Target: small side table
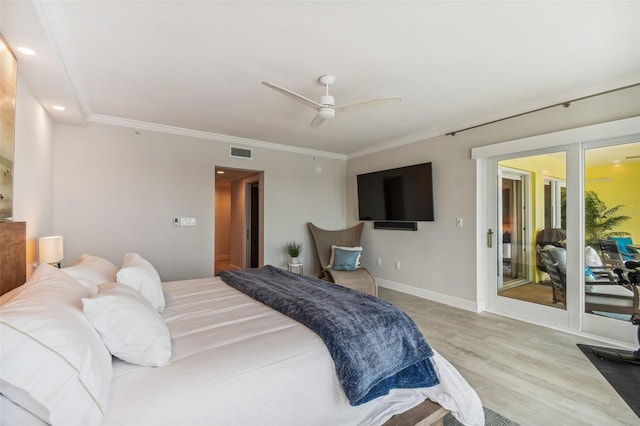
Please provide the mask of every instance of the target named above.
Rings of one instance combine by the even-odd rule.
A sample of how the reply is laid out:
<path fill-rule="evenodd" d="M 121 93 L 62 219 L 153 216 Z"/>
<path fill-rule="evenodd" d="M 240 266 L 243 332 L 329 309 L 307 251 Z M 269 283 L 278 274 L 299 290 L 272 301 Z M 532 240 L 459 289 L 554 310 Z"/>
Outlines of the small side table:
<path fill-rule="evenodd" d="M 296 272 L 302 275 L 303 275 L 303 264 L 301 263 L 288 263 L 288 271 L 290 272 Z"/>

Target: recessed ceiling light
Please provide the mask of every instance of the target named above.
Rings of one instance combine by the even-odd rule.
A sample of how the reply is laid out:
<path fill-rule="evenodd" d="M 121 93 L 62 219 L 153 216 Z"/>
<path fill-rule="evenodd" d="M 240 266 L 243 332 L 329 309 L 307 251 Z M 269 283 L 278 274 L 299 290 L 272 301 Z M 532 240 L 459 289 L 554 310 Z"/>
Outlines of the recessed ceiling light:
<path fill-rule="evenodd" d="M 215 173 L 219 174 L 224 174 L 225 172 L 221 170 L 220 170 Z"/>
<path fill-rule="evenodd" d="M 17 47 L 16 50 L 21 53 L 28 56 L 35 56 L 37 53 L 33 50 L 29 48 L 25 47 Z"/>
<path fill-rule="evenodd" d="M 67 109 L 63 106 L 59 105 L 53 105 L 52 108 L 58 111 L 64 111 Z"/>
<path fill-rule="evenodd" d="M 612 163 L 615 164 L 619 164 L 620 162 L 620 160 L 613 160 Z"/>

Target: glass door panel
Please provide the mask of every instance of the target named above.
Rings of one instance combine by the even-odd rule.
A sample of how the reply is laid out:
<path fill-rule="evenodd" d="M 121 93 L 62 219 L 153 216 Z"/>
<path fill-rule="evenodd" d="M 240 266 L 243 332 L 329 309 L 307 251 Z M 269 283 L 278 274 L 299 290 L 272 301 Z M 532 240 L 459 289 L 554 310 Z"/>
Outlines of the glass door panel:
<path fill-rule="evenodd" d="M 625 279 L 630 269 L 625 267 L 626 261 L 640 259 L 640 142 L 622 144 L 584 149 L 584 179 L 585 197 L 584 210 L 585 272 L 584 276 L 585 286 L 584 313 L 595 317 L 588 320 L 587 324 L 593 323 L 598 317 L 618 321 L 628 322 L 632 313 L 638 309 L 638 292 L 632 285 L 620 285 L 620 277 L 616 272 L 620 272 Z M 605 337 L 616 338 L 615 331 L 610 327 Z"/>
<path fill-rule="evenodd" d="M 499 256 L 502 265 L 498 275 L 497 295 L 503 298 L 508 298 L 566 311 L 566 236 L 565 229 L 566 214 L 564 196 L 566 192 L 566 152 L 555 152 L 541 155 L 525 156 L 498 161 L 498 227 L 497 237 Z M 554 253 L 555 264 L 553 273 L 550 272 L 539 252 L 544 249 Z"/>

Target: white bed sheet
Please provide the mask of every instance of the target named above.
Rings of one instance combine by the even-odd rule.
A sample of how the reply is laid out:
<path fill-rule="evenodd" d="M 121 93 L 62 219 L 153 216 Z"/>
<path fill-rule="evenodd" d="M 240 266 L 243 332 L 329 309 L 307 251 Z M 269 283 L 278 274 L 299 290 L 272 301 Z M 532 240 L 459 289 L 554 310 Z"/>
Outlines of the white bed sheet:
<path fill-rule="evenodd" d="M 465 424 L 484 424 L 481 403 L 475 392 L 451 365 L 436 353 L 434 360 L 442 384 L 431 388 L 395 390 L 389 395 L 356 407 L 350 405 L 336 377 L 333 362 L 322 340 L 306 327 L 228 286 L 219 277 L 164 283 L 167 307 L 163 315 L 171 332 L 173 349 L 172 364 L 159 368 L 139 367 L 116 360 L 110 405 L 103 421 L 103 425 L 174 425 L 178 424 L 229 425 L 369 425 L 381 424 L 393 415 L 418 404 L 427 397 L 456 413 Z"/>
<path fill-rule="evenodd" d="M 338 381 L 330 355 L 321 339 L 306 327 L 228 286 L 219 277 L 163 283 L 167 306 L 163 315 L 171 332 L 173 355 L 171 364 L 160 368 L 141 367 L 114 359 L 114 374 L 109 405 L 102 425 L 142 425 L 273 426 L 380 425 L 395 414 L 405 411 L 428 398 L 448 409 L 465 425 L 484 425 L 484 415 L 481 403 L 476 393 L 454 367 L 436 352 L 433 361 L 441 383 L 429 388 L 392 390 L 390 394 L 356 407 L 350 405 Z M 43 424 L 36 417 L 29 421 L 23 410 L 7 401 L 1 401 L 4 413 L 18 422 L 13 424 Z"/>

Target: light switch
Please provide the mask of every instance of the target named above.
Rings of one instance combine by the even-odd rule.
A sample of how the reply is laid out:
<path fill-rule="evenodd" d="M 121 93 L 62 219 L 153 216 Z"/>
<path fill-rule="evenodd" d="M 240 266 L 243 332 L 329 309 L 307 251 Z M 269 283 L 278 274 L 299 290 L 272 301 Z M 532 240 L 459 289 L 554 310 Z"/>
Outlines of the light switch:
<path fill-rule="evenodd" d="M 196 226 L 196 218 L 192 217 L 181 217 L 180 220 L 180 226 Z"/>
<path fill-rule="evenodd" d="M 463 227 L 463 218 L 456 218 L 456 227 L 461 228 Z"/>

